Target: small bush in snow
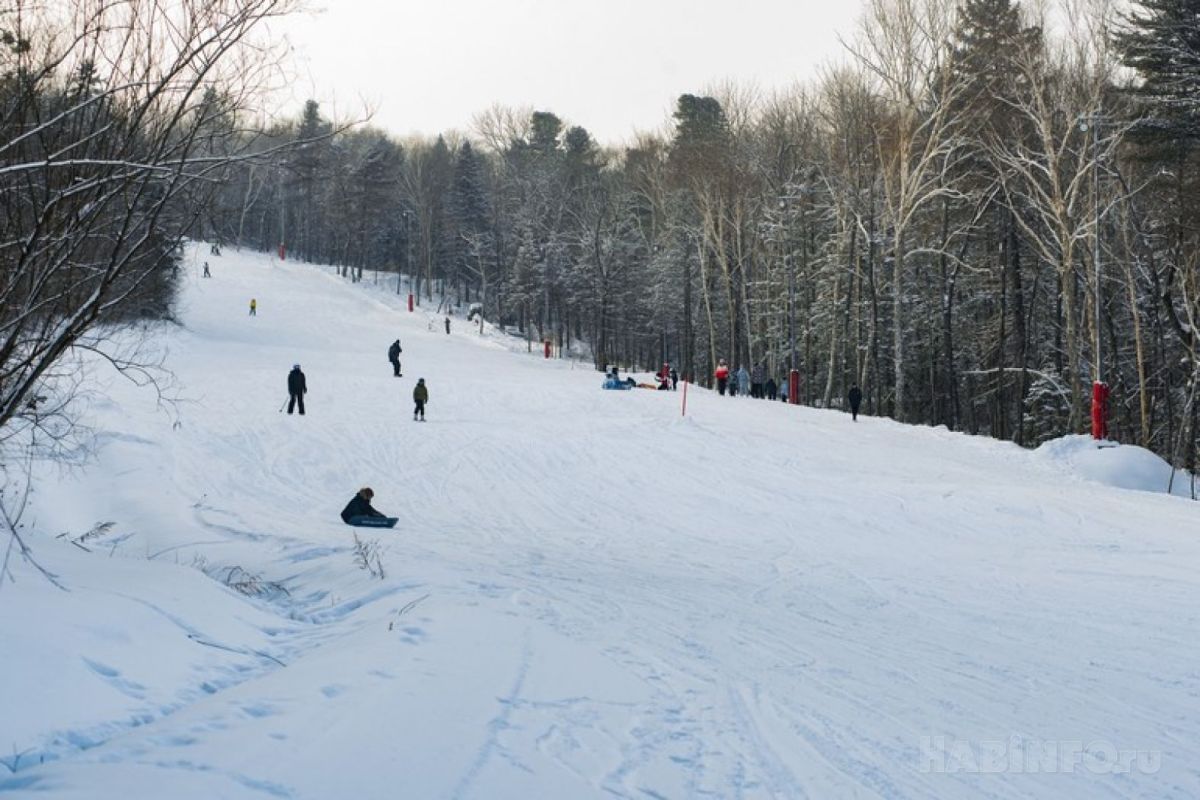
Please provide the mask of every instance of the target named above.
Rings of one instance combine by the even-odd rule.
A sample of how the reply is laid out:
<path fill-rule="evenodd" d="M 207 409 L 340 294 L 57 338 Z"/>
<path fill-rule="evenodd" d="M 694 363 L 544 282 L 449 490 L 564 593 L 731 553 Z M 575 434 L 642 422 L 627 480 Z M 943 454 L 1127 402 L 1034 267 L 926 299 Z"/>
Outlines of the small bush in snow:
<path fill-rule="evenodd" d="M 373 577 L 383 579 L 385 575 L 377 541 L 366 541 L 362 539 L 355 532 L 354 537 L 354 560 L 358 567 L 366 571 Z"/>

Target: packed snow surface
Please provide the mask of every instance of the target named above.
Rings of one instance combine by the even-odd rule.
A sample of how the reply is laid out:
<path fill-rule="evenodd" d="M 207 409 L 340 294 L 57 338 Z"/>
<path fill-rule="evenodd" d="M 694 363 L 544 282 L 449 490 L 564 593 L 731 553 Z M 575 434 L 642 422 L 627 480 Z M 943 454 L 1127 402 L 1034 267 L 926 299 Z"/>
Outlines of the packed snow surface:
<path fill-rule="evenodd" d="M 1200 507 L 1186 499 L 1104 486 L 1069 468 L 1087 455 L 1076 443 L 1054 457 L 997 441 L 690 389 L 683 417 L 681 392 L 602 392 L 600 373 L 566 360 L 547 360 L 489 327 L 482 333 L 455 314 L 450 335 L 428 301 L 411 314 L 392 283 L 350 283 L 328 269 L 197 247 L 188 251 L 179 325 L 158 334 L 185 400 L 174 409 L 114 376 L 86 409 L 98 440 L 86 470 L 42 469 L 24 529 L 39 559 L 66 588 L 58 589 L 16 556 L 0 590 L 0 796 L 50 798 L 1194 798 L 1200 795 Z M 387 532 L 350 529 L 337 514 L 362 485 L 374 487 L 376 507 L 401 521 Z M 307 416 L 282 413 L 287 370 L 298 361 L 308 377 Z M 410 393 L 419 376 L 429 384 L 428 422 L 413 422 Z M 385 350 L 400 337 L 404 377 L 393 378 Z"/>

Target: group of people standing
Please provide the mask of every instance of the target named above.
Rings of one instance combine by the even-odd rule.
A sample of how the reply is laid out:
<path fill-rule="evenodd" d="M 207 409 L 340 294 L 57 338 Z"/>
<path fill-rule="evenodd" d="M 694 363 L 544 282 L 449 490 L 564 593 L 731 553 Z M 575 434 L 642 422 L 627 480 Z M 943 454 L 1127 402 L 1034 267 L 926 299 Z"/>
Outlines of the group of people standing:
<path fill-rule="evenodd" d="M 749 372 L 743 364 L 739 366 L 736 372 L 732 371 L 724 359 L 720 359 L 714 373 L 719 394 L 733 396 L 740 394 L 754 398 L 776 400 L 780 385 L 772 377 L 768 377 L 765 364 L 758 364 Z"/>
<path fill-rule="evenodd" d="M 733 373 L 725 360 L 720 359 L 714 372 L 718 393 L 722 395 L 736 396 L 738 394 L 747 395 L 751 398 L 788 401 L 788 383 L 786 379 L 778 383 L 768 374 L 765 364 L 759 363 L 749 372 L 743 364 Z M 852 416 L 852 420 L 856 421 L 863 397 L 861 389 L 855 384 L 850 389 L 847 396 L 847 404 Z"/>

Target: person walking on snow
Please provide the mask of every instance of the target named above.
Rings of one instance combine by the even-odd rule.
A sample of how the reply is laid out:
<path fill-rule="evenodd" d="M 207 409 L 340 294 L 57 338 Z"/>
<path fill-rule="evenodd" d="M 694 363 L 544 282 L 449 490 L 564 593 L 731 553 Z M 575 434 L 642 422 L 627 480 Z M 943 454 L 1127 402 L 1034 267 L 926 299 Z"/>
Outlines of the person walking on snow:
<path fill-rule="evenodd" d="M 450 333 L 451 324 L 450 317 L 446 316 L 444 321 L 446 334 L 449 335 Z"/>
<path fill-rule="evenodd" d="M 421 421 L 425 420 L 425 406 L 428 401 L 428 391 L 425 383 L 424 378 L 420 378 L 413 391 L 413 399 L 415 404 L 413 420 L 416 421 L 419 415 Z"/>
<path fill-rule="evenodd" d="M 717 388 L 720 395 L 725 395 L 729 378 L 729 369 L 724 359 L 720 359 L 717 367 L 714 372 L 714 376 L 717 382 Z"/>
<path fill-rule="evenodd" d="M 852 416 L 852 421 L 856 421 L 862 398 L 862 392 L 856 384 L 850 388 L 848 395 L 848 399 Z"/>
<path fill-rule="evenodd" d="M 292 415 L 294 407 L 298 405 L 299 415 L 305 415 L 304 396 L 307 392 L 306 379 L 299 364 L 295 364 L 289 373 L 287 382 L 289 395 L 287 413 Z"/>
<path fill-rule="evenodd" d="M 738 391 L 744 396 L 749 395 L 751 381 L 750 374 L 746 369 L 744 365 L 740 365 L 737 373 Z"/>
<path fill-rule="evenodd" d="M 207 278 L 211 278 L 211 275 L 209 263 L 206 261 L 203 266 L 203 272 L 202 277 Z"/>
<path fill-rule="evenodd" d="M 399 339 L 396 339 L 388 349 L 388 361 L 392 364 L 395 377 L 402 377 L 399 356 L 402 351 Z"/>
<path fill-rule="evenodd" d="M 249 308 L 249 316 L 256 316 L 257 307 L 257 303 L 255 298 L 251 298 Z"/>
<path fill-rule="evenodd" d="M 364 519 L 374 517 L 381 518 L 386 516 L 371 506 L 370 502 L 374 495 L 373 490 L 368 487 L 364 487 L 358 491 L 341 513 L 341 517 L 347 525 L 356 525 Z"/>

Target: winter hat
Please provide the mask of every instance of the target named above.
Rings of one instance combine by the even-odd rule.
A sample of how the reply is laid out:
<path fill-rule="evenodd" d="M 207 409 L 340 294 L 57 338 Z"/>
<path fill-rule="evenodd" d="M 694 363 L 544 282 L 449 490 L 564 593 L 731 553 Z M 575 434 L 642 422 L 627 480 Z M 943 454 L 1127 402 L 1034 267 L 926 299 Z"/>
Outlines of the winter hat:
<path fill-rule="evenodd" d="M 368 500 L 373 498 L 374 494 L 373 490 L 368 487 L 363 487 L 358 493 Z"/>
<path fill-rule="evenodd" d="M 295 363 L 293 366 L 294 371 L 295 370 L 299 370 L 301 367 L 299 363 Z"/>
<path fill-rule="evenodd" d="M 424 378 L 419 378 L 418 383 L 420 384 L 424 384 Z"/>

